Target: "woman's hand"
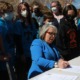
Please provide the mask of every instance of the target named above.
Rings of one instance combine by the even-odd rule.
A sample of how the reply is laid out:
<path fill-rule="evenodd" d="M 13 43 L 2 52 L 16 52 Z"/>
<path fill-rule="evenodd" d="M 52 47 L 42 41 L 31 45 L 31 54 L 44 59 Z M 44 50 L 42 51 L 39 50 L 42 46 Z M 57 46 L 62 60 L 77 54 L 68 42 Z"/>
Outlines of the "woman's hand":
<path fill-rule="evenodd" d="M 58 67 L 61 68 L 68 68 L 66 67 L 70 66 L 68 62 L 69 61 L 62 60 L 64 59 L 59 59 L 58 63 Z"/>

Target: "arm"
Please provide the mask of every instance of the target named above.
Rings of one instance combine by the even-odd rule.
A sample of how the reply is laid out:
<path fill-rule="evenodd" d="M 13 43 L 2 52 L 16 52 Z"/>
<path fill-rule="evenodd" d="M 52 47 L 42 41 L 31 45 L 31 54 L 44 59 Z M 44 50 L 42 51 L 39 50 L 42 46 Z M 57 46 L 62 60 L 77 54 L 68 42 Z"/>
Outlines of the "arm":
<path fill-rule="evenodd" d="M 0 51 L 1 51 L 0 59 L 1 61 L 6 61 L 9 60 L 10 56 L 8 54 L 6 54 L 5 50 L 3 45 L 3 39 L 2 39 L 1 31 L 0 31 Z M 0 29 L 1 30 L 1 29 Z"/>
<path fill-rule="evenodd" d="M 33 42 L 30 49 L 31 51 L 32 60 L 39 66 L 45 68 L 45 69 L 49 69 L 54 67 L 55 61 L 53 60 L 49 60 L 45 58 L 44 59 L 43 52 L 43 48 L 42 50 L 43 45 L 41 41 L 40 40 L 37 40 L 33 41 Z"/>
<path fill-rule="evenodd" d="M 54 67 L 56 67 L 55 65 L 56 61 L 52 60 L 51 60 L 44 58 L 43 53 L 43 48 L 42 50 L 43 44 L 38 40 L 37 40 L 33 41 L 33 42 L 30 49 L 31 49 L 31 52 L 32 60 L 39 66 L 46 69 L 50 69 Z M 60 59 L 57 61 L 57 67 L 59 68 L 65 68 L 70 65 L 69 64 L 69 63 L 63 59 L 62 58 L 58 58 Z"/>
<path fill-rule="evenodd" d="M 18 51 L 19 55 L 23 55 L 23 50 L 22 43 L 22 39 L 21 35 L 15 34 L 14 35 L 14 41 L 16 48 Z"/>
<path fill-rule="evenodd" d="M 16 48 L 16 49 L 18 52 L 18 53 L 20 56 L 23 55 L 23 51 L 22 40 L 22 34 L 21 36 L 22 32 L 22 22 L 19 20 L 17 20 L 14 24 L 14 29 L 13 27 L 14 32 L 13 30 L 14 40 L 14 44 Z"/>

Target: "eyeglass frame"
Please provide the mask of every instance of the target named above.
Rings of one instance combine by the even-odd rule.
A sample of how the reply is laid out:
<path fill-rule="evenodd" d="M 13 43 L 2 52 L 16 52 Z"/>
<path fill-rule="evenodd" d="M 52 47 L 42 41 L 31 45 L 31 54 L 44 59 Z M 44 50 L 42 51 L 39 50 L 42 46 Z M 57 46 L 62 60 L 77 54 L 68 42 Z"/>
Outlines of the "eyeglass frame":
<path fill-rule="evenodd" d="M 54 35 L 55 37 L 57 33 L 49 32 L 47 32 L 49 31 L 45 32 L 52 36 Z"/>

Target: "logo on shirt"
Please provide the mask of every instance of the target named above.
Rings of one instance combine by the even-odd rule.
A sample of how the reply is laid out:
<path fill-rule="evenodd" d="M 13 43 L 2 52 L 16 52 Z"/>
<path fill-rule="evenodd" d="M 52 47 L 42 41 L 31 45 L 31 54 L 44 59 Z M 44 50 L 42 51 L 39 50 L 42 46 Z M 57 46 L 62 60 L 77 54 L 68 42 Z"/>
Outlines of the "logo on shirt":
<path fill-rule="evenodd" d="M 70 48 L 74 48 L 77 47 L 77 43 L 76 36 L 77 38 L 75 29 L 70 29 L 67 31 L 67 35 L 69 40 L 69 46 Z"/>

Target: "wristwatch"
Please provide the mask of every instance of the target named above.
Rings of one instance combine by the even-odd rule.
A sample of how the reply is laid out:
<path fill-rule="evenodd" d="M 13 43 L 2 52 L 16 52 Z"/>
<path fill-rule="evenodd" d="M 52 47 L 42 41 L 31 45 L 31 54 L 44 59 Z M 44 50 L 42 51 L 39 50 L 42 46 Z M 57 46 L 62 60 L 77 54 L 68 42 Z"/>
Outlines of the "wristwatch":
<path fill-rule="evenodd" d="M 58 64 L 59 63 L 55 62 L 54 67 L 57 68 L 58 68 Z"/>

